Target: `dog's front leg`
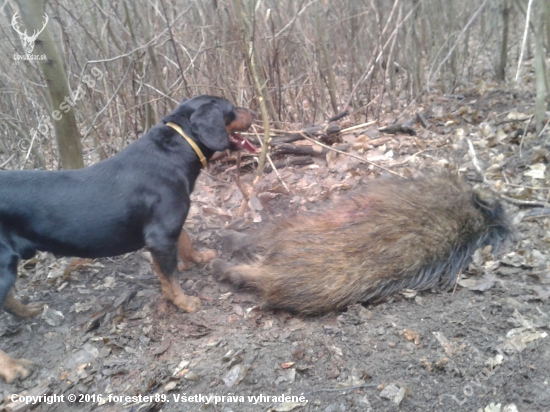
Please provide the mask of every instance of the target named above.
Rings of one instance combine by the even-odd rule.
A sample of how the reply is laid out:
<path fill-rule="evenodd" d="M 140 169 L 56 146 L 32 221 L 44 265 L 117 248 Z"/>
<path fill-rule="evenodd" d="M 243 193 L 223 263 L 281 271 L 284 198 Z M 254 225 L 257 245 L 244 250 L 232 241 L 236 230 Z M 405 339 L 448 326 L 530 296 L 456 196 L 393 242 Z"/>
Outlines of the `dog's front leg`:
<path fill-rule="evenodd" d="M 189 268 L 191 262 L 199 264 L 205 264 L 209 262 L 217 256 L 216 252 L 214 250 L 208 249 L 201 252 L 195 250 L 189 237 L 183 228 L 178 239 L 178 255 L 182 265 L 178 265 L 178 270 L 185 270 Z"/>
<path fill-rule="evenodd" d="M 3 307 L 5 311 L 15 316 L 22 318 L 27 318 L 34 317 L 38 315 L 42 312 L 44 307 L 44 303 L 40 302 L 31 303 L 27 305 L 22 304 L 20 301 L 15 298 L 12 291 L 10 291 L 7 296 Z"/>
<path fill-rule="evenodd" d="M 32 362 L 25 359 L 16 359 L 11 357 L 4 352 L 0 350 L 0 377 L 4 379 L 7 383 L 11 383 L 17 378 L 25 379 L 30 373 Z"/>
<path fill-rule="evenodd" d="M 29 311 L 21 310 L 21 308 L 27 308 L 15 299 L 11 290 L 17 277 L 17 267 L 19 260 L 19 256 L 5 243 L 0 238 L 0 309 L 11 310 L 17 314 L 25 314 Z M 32 363 L 24 359 L 15 359 L 0 350 L 0 377 L 9 383 L 18 378 L 25 379 L 30 373 L 30 368 Z"/>
<path fill-rule="evenodd" d="M 200 309 L 201 304 L 198 298 L 185 295 L 179 283 L 178 273 L 176 269 L 177 265 L 177 256 L 175 248 L 172 253 L 168 253 L 151 250 L 153 258 L 153 269 L 159 278 L 161 282 L 163 294 L 179 308 L 187 312 L 195 312 Z"/>
<path fill-rule="evenodd" d="M 30 373 L 33 363 L 25 359 L 16 359 L 11 357 L 4 352 L 0 350 L 0 377 L 4 379 L 7 383 L 11 383 L 17 378 L 25 379 Z M 15 298 L 11 290 L 6 297 L 3 308 L 4 310 L 13 315 L 23 318 L 27 318 L 36 316 L 42 312 L 44 304 L 42 303 L 34 303 L 27 305 L 23 304 Z"/>

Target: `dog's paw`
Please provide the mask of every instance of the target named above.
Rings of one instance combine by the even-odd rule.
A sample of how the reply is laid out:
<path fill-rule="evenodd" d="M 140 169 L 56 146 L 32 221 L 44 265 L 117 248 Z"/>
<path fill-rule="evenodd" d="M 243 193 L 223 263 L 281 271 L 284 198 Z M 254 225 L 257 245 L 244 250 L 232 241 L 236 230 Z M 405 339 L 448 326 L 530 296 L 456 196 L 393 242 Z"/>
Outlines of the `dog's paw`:
<path fill-rule="evenodd" d="M 208 263 L 209 262 L 213 259 L 217 257 L 217 255 L 216 251 L 209 249 L 202 251 L 194 251 L 191 257 L 191 261 L 197 264 L 203 265 Z"/>
<path fill-rule="evenodd" d="M 201 306 L 201 302 L 199 298 L 185 295 L 180 295 L 173 300 L 173 303 L 180 309 L 186 312 L 192 313 L 200 310 Z"/>
<path fill-rule="evenodd" d="M 20 314 L 19 316 L 26 318 L 35 317 L 42 313 L 44 309 L 44 303 L 42 302 L 33 302 L 35 303 L 31 303 L 24 306 L 24 315 Z"/>
<path fill-rule="evenodd" d="M 181 272 L 190 268 L 192 262 L 196 264 L 203 265 L 207 264 L 211 261 L 217 257 L 217 252 L 214 250 L 208 249 L 200 252 L 195 250 L 191 255 L 188 260 L 183 257 L 178 263 L 178 271 Z"/>
<path fill-rule="evenodd" d="M 44 304 L 43 302 L 36 302 L 25 305 L 15 298 L 10 294 L 4 305 L 4 310 L 11 314 L 20 318 L 31 318 L 37 316 L 43 312 Z"/>
<path fill-rule="evenodd" d="M 8 355 L 2 351 L 0 351 L 0 377 L 4 379 L 8 383 L 13 382 L 16 378 L 24 379 L 28 377 L 31 371 L 32 364 L 33 363 L 25 359 L 16 359 L 12 358 Z"/>
<path fill-rule="evenodd" d="M 198 253 L 202 256 L 200 256 L 200 263 L 202 264 L 206 264 L 213 260 L 213 259 L 217 258 L 217 254 L 216 250 L 208 249 Z"/>

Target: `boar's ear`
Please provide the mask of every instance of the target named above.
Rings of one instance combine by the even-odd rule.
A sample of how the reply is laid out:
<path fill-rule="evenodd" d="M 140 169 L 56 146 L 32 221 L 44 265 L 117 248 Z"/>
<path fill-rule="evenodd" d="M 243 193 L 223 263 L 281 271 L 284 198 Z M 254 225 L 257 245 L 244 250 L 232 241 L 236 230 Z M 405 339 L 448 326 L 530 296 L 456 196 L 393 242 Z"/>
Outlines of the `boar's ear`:
<path fill-rule="evenodd" d="M 493 194 L 486 190 L 473 191 L 473 199 L 474 203 L 481 212 L 491 220 L 501 217 L 504 213 L 502 205 L 500 201 Z"/>
<path fill-rule="evenodd" d="M 229 141 L 222 113 L 216 105 L 211 103 L 208 103 L 200 106 L 191 116 L 190 120 L 191 122 L 193 133 L 199 137 L 201 143 L 213 151 L 222 151 L 229 148 Z"/>

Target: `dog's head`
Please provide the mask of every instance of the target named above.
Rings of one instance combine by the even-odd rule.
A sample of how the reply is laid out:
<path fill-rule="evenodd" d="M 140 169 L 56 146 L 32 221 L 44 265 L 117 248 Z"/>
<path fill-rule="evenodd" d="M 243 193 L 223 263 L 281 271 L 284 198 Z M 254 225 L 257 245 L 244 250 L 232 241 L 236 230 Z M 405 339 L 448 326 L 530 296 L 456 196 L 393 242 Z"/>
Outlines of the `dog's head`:
<path fill-rule="evenodd" d="M 248 130 L 251 125 L 255 115 L 253 111 L 248 109 L 234 106 L 226 99 L 207 95 L 202 95 L 193 98 L 184 100 L 172 113 L 162 119 L 164 123 L 172 122 L 182 127 L 185 123 L 190 123 L 193 135 L 199 139 L 202 144 L 212 151 L 222 151 L 229 148 L 238 149 L 244 149 L 256 154 L 256 148 L 245 138 L 237 133 Z"/>

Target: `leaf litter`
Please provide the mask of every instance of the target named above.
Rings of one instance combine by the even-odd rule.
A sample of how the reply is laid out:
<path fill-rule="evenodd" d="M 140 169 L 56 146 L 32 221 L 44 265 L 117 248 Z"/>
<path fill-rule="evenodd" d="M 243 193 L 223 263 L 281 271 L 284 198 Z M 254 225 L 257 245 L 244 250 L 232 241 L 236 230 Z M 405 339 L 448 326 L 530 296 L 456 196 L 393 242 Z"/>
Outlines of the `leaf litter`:
<path fill-rule="evenodd" d="M 1 398 L 27 390 L 61 394 L 166 395 L 170 401 L 119 405 L 103 401 L 80 405 L 82 410 L 135 410 L 192 411 L 207 405 L 174 402 L 174 395 L 265 396 L 305 396 L 305 401 L 273 403 L 227 403 L 218 410 L 351 410 L 428 410 L 507 412 L 550 409 L 547 371 L 550 367 L 549 318 L 550 219 L 545 213 L 550 185 L 548 136 L 538 139 L 528 120 L 532 112 L 528 92 L 484 83 L 463 92 L 460 100 L 434 94 L 409 109 L 410 122 L 400 123 L 415 130 L 414 136 L 401 129 L 389 135 L 382 127 L 392 125 L 392 118 L 344 132 L 337 144 L 346 154 L 324 151 L 308 140 L 285 148 L 297 154 L 273 154 L 279 176 L 272 170 L 259 181 L 250 205 L 238 216 L 243 196 L 233 181 L 234 159 L 229 157 L 215 161 L 197 182 L 186 227 L 199 248 L 213 248 L 224 254 L 218 231 L 230 226 L 260 230 L 262 223 L 331 202 L 392 171 L 405 177 L 433 169 L 457 169 L 475 182 L 480 180 L 468 151 L 467 139 L 471 140 L 486 179 L 505 199 L 506 208 L 516 227 L 516 237 L 503 256 L 492 256 L 491 251 L 479 251 L 452 293 L 404 292 L 377 303 L 350 306 L 346 311 L 315 319 L 261 309 L 256 294 L 217 283 L 206 268 L 195 266 L 182 273 L 180 281 L 187 293 L 201 298 L 203 309 L 195 314 L 182 313 L 162 298 L 159 283 L 142 252 L 90 262 L 74 262 L 42 253 L 23 264 L 15 295 L 26 303 L 42 301 L 65 318 L 52 324 L 39 319 L 18 321 L 3 313 L 2 349 L 18 357 L 30 358 L 39 365 L 27 380 L 2 386 Z M 252 159 L 245 157 L 240 180 L 251 188 L 254 180 Z M 348 118 L 346 127 L 361 123 L 358 119 Z M 42 403 L 39 410 L 59 410 Z M 297 153 L 311 147 L 307 156 Z"/>

